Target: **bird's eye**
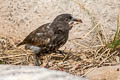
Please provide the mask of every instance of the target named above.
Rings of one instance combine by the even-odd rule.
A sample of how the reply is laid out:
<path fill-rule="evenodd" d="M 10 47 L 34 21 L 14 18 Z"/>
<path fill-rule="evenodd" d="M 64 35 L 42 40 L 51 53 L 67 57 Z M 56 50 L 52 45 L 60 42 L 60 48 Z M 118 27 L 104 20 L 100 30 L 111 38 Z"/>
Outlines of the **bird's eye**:
<path fill-rule="evenodd" d="M 69 19 L 72 19 L 72 16 L 69 16 Z"/>

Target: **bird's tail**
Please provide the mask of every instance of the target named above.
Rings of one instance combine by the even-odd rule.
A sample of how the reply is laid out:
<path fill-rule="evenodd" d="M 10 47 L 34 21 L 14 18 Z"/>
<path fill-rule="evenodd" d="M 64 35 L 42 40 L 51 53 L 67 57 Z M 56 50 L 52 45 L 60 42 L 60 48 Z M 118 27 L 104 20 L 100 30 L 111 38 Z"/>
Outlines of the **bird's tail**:
<path fill-rule="evenodd" d="M 20 42 L 20 43 L 16 45 L 18 47 L 24 44 L 24 42 Z"/>

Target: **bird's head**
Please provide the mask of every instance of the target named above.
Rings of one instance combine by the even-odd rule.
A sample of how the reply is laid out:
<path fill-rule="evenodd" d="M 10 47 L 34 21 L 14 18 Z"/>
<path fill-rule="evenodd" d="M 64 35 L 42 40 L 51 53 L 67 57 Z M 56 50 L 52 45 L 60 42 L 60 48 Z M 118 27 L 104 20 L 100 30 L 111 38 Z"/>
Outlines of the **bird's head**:
<path fill-rule="evenodd" d="M 68 23 L 72 21 L 73 23 L 73 21 L 82 23 L 82 20 L 80 19 L 75 18 L 70 14 L 61 14 L 57 16 L 54 20 L 55 21 L 64 21 L 68 22 Z"/>

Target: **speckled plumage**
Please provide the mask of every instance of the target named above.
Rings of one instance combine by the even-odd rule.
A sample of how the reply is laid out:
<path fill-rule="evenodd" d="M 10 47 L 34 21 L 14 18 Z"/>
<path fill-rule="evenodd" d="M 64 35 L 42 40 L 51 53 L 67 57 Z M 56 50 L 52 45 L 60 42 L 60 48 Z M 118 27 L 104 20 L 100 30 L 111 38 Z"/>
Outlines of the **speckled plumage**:
<path fill-rule="evenodd" d="M 54 19 L 52 23 L 47 23 L 41 26 L 35 30 L 30 33 L 22 42 L 17 45 L 18 46 L 26 44 L 24 45 L 26 45 L 25 48 L 27 49 L 31 49 L 36 55 L 36 62 L 37 60 L 36 64 L 39 65 L 38 60 L 38 55 L 41 53 L 50 52 L 54 52 L 56 51 L 67 42 L 69 33 L 69 31 L 72 27 L 69 24 L 70 21 L 74 21 L 83 22 L 80 20 L 76 20 L 78 19 L 73 18 L 71 14 L 62 14 L 60 15 L 59 15 Z"/>

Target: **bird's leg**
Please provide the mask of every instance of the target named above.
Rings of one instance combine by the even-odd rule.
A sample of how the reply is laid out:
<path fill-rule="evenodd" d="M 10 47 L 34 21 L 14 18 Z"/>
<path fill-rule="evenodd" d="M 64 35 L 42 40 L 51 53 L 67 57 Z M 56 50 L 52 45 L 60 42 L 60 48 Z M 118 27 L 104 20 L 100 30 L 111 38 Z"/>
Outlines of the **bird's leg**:
<path fill-rule="evenodd" d="M 37 54 L 35 54 L 36 64 L 36 66 L 40 66 L 39 59 L 39 55 Z"/>
<path fill-rule="evenodd" d="M 56 52 L 62 54 L 65 58 L 64 51 L 58 50 L 57 50 Z"/>

